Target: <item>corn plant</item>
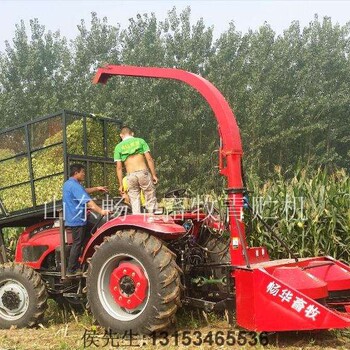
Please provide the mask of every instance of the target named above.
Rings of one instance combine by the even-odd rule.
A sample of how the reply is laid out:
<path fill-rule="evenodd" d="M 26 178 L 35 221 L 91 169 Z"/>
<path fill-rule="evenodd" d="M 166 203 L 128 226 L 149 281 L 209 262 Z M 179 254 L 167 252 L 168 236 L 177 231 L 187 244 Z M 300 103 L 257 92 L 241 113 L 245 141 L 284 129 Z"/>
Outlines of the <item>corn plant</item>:
<path fill-rule="evenodd" d="M 291 250 L 301 257 L 310 256 L 329 255 L 346 261 L 350 261 L 350 178 L 344 169 L 337 170 L 332 174 L 328 174 L 326 170 L 319 169 L 315 171 L 298 168 L 292 178 L 288 180 L 282 175 L 280 167 L 276 167 L 274 177 L 262 185 L 257 181 L 250 181 L 249 187 L 255 193 L 252 197 L 253 202 L 264 205 L 255 205 L 255 209 L 272 226 L 277 234 L 287 243 Z M 266 230 L 260 222 L 253 215 L 253 229 L 250 238 L 251 243 L 255 245 L 263 244 L 269 248 L 270 255 L 275 258 L 285 257 L 285 253 L 282 247 L 277 246 L 271 239 L 266 237 Z"/>

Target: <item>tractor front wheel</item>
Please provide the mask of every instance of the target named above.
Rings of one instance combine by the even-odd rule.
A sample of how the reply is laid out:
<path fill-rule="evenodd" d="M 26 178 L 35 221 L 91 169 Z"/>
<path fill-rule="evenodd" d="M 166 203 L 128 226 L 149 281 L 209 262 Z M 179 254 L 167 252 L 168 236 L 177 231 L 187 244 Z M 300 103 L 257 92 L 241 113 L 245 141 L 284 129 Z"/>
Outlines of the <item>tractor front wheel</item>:
<path fill-rule="evenodd" d="M 46 308 L 47 294 L 46 288 L 39 274 L 31 268 L 22 264 L 9 263 L 9 264 L 0 265 L 0 329 L 7 329 L 13 326 L 21 328 L 35 325 L 42 318 Z"/>
<path fill-rule="evenodd" d="M 160 240 L 145 232 L 133 230 L 123 230 L 110 237 L 107 237 L 101 245 L 96 247 L 96 251 L 89 262 L 89 267 L 87 273 L 87 293 L 88 303 L 94 316 L 101 326 L 118 333 L 123 333 L 130 330 L 135 333 L 146 334 L 166 328 L 172 321 L 180 303 L 181 284 L 180 279 L 180 270 L 175 261 L 175 256 Z"/>

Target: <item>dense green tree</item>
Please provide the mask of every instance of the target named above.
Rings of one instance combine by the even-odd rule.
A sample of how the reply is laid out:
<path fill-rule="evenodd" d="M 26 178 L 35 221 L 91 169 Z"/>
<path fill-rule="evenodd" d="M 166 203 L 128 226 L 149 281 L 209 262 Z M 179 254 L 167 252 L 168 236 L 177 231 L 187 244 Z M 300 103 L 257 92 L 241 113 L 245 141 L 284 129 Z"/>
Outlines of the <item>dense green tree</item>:
<path fill-rule="evenodd" d="M 103 114 L 113 111 L 113 100 L 109 99 L 111 90 L 111 87 L 103 88 L 99 86 L 97 87 L 91 84 L 92 79 L 97 68 L 106 64 L 116 64 L 120 63 L 120 31 L 119 24 L 114 26 L 109 24 L 107 18 L 99 19 L 96 13 L 92 13 L 90 25 L 88 27 L 83 19 L 78 27 L 79 34 L 71 43 L 71 49 L 72 65 L 67 83 L 68 90 L 66 93 L 68 98 L 66 106 L 74 110 Z"/>
<path fill-rule="evenodd" d="M 267 178 L 275 165 L 282 165 L 283 169 L 293 168 L 298 161 L 312 166 L 343 167 L 349 169 L 350 151 L 349 33 L 350 25 L 332 24 L 331 18 L 315 19 L 307 26 L 301 29 L 299 22 L 293 22 L 280 36 L 265 22 L 258 30 L 240 33 L 232 22 L 217 40 L 213 42 L 213 28 L 206 25 L 203 19 L 192 23 L 190 7 L 180 12 L 173 8 L 163 20 L 158 20 L 154 14 L 139 14 L 130 20 L 126 29 L 92 13 L 90 23 L 80 22 L 77 37 L 69 42 L 58 33 L 49 32 L 36 20 L 30 21 L 30 29 L 26 28 L 23 21 L 16 26 L 16 32 L 12 42 L 7 42 L 5 51 L 0 54 L 0 100 L 1 126 L 6 127 L 65 108 L 118 118 L 135 128 L 138 135 L 147 139 L 155 156 L 161 177 L 160 192 L 170 187 L 191 186 L 193 190 L 215 189 L 217 184 L 217 172 L 211 163 L 211 154 L 218 146 L 216 122 L 208 105 L 199 94 L 183 84 L 175 81 L 134 78 L 112 78 L 106 86 L 90 84 L 96 68 L 108 63 L 144 66 L 174 67 L 187 70 L 207 78 L 217 86 L 234 110 L 241 132 L 245 153 L 244 157 L 246 169 Z"/>
<path fill-rule="evenodd" d="M 210 79 L 217 84 L 234 108 L 241 129 L 246 156 L 246 163 L 262 175 L 267 174 L 277 164 L 287 168 L 300 161 L 320 165 L 349 167 L 349 121 L 350 123 L 348 82 L 349 66 L 348 56 L 349 44 L 349 32 L 348 25 L 341 27 L 337 25 L 333 26 L 329 18 L 324 18 L 321 23 L 317 17 L 302 31 L 298 22 L 294 22 L 282 35 L 276 36 L 267 23 L 255 32 L 251 31 L 243 35 L 237 32 L 233 24 L 219 39 L 216 44 L 216 54 L 213 58 L 211 66 Z"/>
<path fill-rule="evenodd" d="M 16 27 L 16 32 L 12 44 L 6 41 L 6 46 L 5 53 L 2 54 L 0 64 L 0 75 L 1 97 L 0 113 L 2 117 L 1 124 L 4 127 L 17 124 L 44 114 L 48 114 L 56 110 L 61 109 L 66 97 L 65 86 L 66 88 L 66 80 L 70 67 L 70 55 L 66 39 L 61 37 L 59 32 L 45 32 L 44 26 L 40 25 L 37 20 L 30 20 L 30 37 L 28 36 L 26 28 L 23 21 Z"/>

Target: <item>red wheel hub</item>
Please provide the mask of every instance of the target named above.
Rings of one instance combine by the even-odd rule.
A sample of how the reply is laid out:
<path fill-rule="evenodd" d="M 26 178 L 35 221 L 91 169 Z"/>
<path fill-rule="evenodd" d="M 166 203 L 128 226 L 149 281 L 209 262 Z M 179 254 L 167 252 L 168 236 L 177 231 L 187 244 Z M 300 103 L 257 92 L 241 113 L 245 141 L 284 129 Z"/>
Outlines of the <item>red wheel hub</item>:
<path fill-rule="evenodd" d="M 116 303 L 122 307 L 129 309 L 133 309 L 137 307 L 143 303 L 146 297 L 146 293 L 148 288 L 148 281 L 144 273 L 142 268 L 138 265 L 128 262 L 124 262 L 112 271 L 109 285 L 110 291 Z"/>

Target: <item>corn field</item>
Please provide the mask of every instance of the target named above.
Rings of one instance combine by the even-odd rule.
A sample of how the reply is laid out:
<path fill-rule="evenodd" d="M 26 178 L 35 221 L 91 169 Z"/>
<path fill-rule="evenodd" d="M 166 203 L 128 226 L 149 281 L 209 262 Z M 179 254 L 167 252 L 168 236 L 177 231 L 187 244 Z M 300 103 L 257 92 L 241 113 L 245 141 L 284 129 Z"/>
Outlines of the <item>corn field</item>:
<path fill-rule="evenodd" d="M 293 177 L 287 181 L 282 174 L 280 167 L 276 167 L 272 178 L 261 186 L 257 178 L 250 178 L 248 188 L 254 192 L 250 197 L 250 203 L 256 213 L 260 214 L 295 254 L 300 257 L 324 255 L 328 255 L 350 263 L 350 178 L 344 169 L 338 170 L 329 175 L 326 170 L 319 169 L 315 171 L 303 169 L 297 169 Z M 267 247 L 272 258 L 289 257 L 285 250 L 273 238 L 269 238 L 266 230 L 253 213 L 250 231 L 249 240 L 252 245 Z"/>
<path fill-rule="evenodd" d="M 301 169 L 297 169 L 293 177 L 287 181 L 280 167 L 276 167 L 275 172 L 270 180 L 262 184 L 258 177 L 250 176 L 248 183 L 248 189 L 252 192 L 249 197 L 249 201 L 255 213 L 259 214 L 273 229 L 278 236 L 285 241 L 291 250 L 300 257 L 324 255 L 328 255 L 346 262 L 350 262 L 350 179 L 346 171 L 342 169 L 330 174 L 320 169 L 316 171 Z M 268 233 L 255 214 L 250 214 L 245 209 L 245 218 L 247 222 L 247 234 L 251 246 L 267 246 L 271 258 L 279 258 L 288 257 L 288 253 Z M 4 230 L 6 243 L 11 258 L 13 259 L 17 238 L 22 229 L 10 228 Z"/>

